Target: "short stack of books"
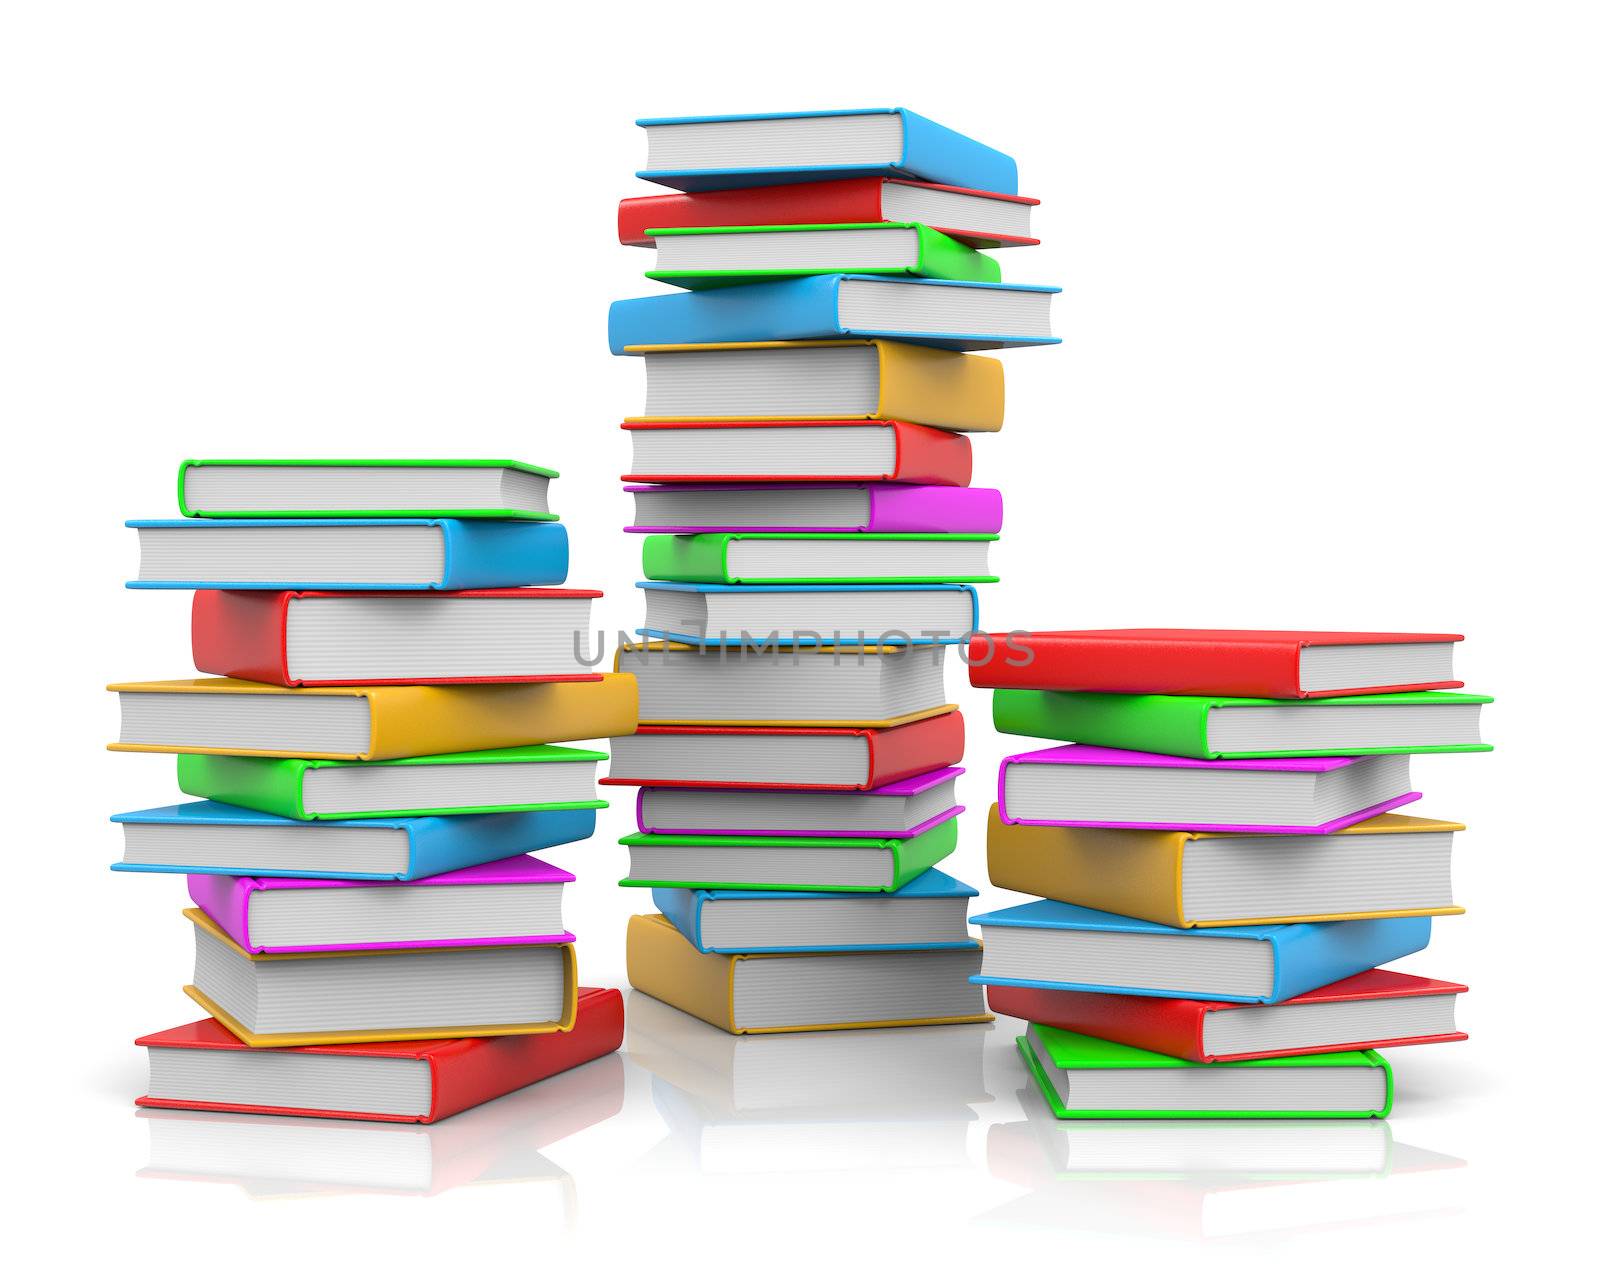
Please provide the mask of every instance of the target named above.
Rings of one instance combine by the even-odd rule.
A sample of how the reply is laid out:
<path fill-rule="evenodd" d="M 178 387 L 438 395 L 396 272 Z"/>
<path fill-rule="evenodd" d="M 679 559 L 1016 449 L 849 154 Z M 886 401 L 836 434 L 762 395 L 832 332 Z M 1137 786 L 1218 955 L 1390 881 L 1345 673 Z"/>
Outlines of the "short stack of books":
<path fill-rule="evenodd" d="M 595 676 L 584 659 L 593 591 L 558 588 L 568 570 L 567 532 L 547 509 L 550 471 L 501 460 L 189 460 L 179 470 L 179 519 L 137 521 L 141 568 L 130 588 L 191 590 L 193 666 L 213 678 L 118 684 L 122 730 L 113 750 L 175 754 L 179 790 L 201 800 L 118 815 L 126 849 L 115 870 L 186 875 L 195 952 L 194 982 L 184 990 L 211 1018 L 142 1038 L 151 1066 L 145 1106 L 419 1121 L 437 1120 L 618 1048 L 624 1016 L 619 992 L 577 986 L 575 949 L 560 908 L 569 873 L 531 854 L 594 834 L 596 752 L 551 743 L 628 734 L 637 723 L 637 687 L 629 675 Z"/>
<path fill-rule="evenodd" d="M 640 786 L 627 885 L 652 888 L 658 915 L 631 920 L 628 977 L 636 988 L 729 1031 L 745 1033 L 987 1020 L 964 910 L 976 891 L 936 869 L 955 849 L 964 724 L 943 690 L 944 650 L 978 628 L 976 584 L 993 581 L 987 559 L 1002 522 L 999 492 L 971 488 L 971 435 L 1002 427 L 1003 366 L 968 350 L 1048 344 L 1052 287 L 1001 284 L 999 264 L 979 248 L 1034 244 L 1011 158 L 900 109 L 643 120 L 650 160 L 639 176 L 678 191 L 621 201 L 619 239 L 657 251 L 650 278 L 682 289 L 611 305 L 610 350 L 642 358 L 647 384 L 644 413 L 623 423 L 633 443 L 634 531 L 644 534 L 645 642 L 619 648 L 615 668 L 640 680 L 639 735 L 613 742 L 609 784 Z"/>
<path fill-rule="evenodd" d="M 1449 878 L 1452 838 L 1462 825 L 1392 811 L 1420 799 L 1409 778 L 1412 754 L 1483 751 L 1478 718 L 1489 698 L 1453 691 L 1452 650 L 1460 635 L 1168 630 L 1018 633 L 977 641 L 968 656 L 973 685 L 993 689 L 997 730 L 1068 743 L 1005 758 L 989 823 L 989 874 L 994 885 L 1044 899 L 975 917 L 984 930 L 983 974 L 991 1008 L 1029 1021 L 1018 1047 L 1057 1117 L 1384 1117 L 1393 1101 L 1393 1072 L 1376 1048 L 1462 1039 L 1453 1010 L 1462 986 L 1378 968 L 1427 947 L 1433 916 L 1459 914 Z"/>

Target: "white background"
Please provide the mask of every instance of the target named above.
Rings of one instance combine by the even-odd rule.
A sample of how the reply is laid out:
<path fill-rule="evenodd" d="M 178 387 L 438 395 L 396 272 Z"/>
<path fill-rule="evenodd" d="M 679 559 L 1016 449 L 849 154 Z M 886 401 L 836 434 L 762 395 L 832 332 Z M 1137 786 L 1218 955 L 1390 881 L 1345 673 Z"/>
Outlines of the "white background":
<path fill-rule="evenodd" d="M 1592 757 L 1592 530 L 1597 326 L 1595 9 L 1549 3 L 670 5 L 55 3 L 0 8 L 0 355 L 8 448 L 7 825 L 5 1182 L 18 1188 L 9 1246 L 131 1278 L 549 1275 L 566 1252 L 665 1276 L 843 1274 L 883 1261 L 1028 1277 L 1107 1272 L 1367 1274 L 1554 1250 L 1571 1238 L 1594 1158 Z M 105 681 L 187 675 L 187 596 L 121 590 L 135 558 L 122 518 L 175 514 L 175 468 L 184 455 L 509 455 L 561 469 L 555 497 L 574 538 L 573 584 L 604 588 L 600 624 L 637 625 L 637 538 L 624 536 L 622 416 L 642 409 L 641 370 L 605 350 L 607 300 L 645 292 L 650 255 L 614 243 L 614 201 L 642 190 L 640 115 L 904 104 L 1016 155 L 1045 245 L 1002 254 L 1008 279 L 1060 284 L 1057 348 L 1009 353 L 1006 430 L 977 439 L 977 482 L 1004 488 L 1008 515 L 984 618 L 994 628 L 1183 625 L 1461 630 L 1460 674 L 1499 699 L 1485 720 L 1496 754 L 1415 760 L 1423 813 L 1467 821 L 1456 871 L 1468 916 L 1442 921 L 1417 970 L 1466 982 L 1467 1044 L 1398 1052 L 1393 1141 L 1467 1163 L 1417 1174 L 1265 1188 L 1265 1214 L 1193 1217 L 1216 1183 L 1055 1180 L 1006 1218 L 1027 1190 L 990 1169 L 991 1127 L 1023 1119 L 1022 1075 L 997 1031 L 982 1099 L 935 1167 L 912 1166 L 882 1129 L 822 1135 L 805 1125 L 774 1126 L 728 1175 L 667 1127 L 645 1066 L 628 1063 L 620 1112 L 537 1153 L 548 1096 L 513 1103 L 502 1177 L 566 1170 L 566 1182 L 458 1183 L 426 1203 L 381 1193 L 271 1202 L 259 1193 L 322 1191 L 295 1136 L 273 1135 L 280 1182 L 255 1189 L 147 1175 L 151 1130 L 129 1106 L 143 1075 L 133 1036 L 196 1016 L 178 990 L 190 963 L 178 880 L 112 874 L 115 811 L 176 801 L 169 759 L 102 753 L 116 723 Z M 619 888 L 624 791 L 595 842 L 559 855 L 581 875 L 570 905 L 587 981 L 620 982 L 623 924 L 647 899 Z M 969 708 L 968 821 L 952 873 L 982 883 L 981 819 L 1003 743 L 951 665 L 952 690 Z M 476 1152 L 454 1134 L 420 1147 Z"/>

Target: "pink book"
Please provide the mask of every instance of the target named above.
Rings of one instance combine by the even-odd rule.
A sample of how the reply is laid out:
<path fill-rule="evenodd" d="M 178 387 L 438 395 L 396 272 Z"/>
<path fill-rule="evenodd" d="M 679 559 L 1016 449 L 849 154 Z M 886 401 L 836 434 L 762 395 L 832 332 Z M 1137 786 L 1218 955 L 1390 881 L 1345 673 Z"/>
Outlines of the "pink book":
<path fill-rule="evenodd" d="M 1327 835 L 1421 798 L 1421 793 L 1410 790 L 1409 755 L 1233 760 L 1204 760 L 1075 744 L 1007 756 L 999 765 L 999 819 L 1006 824 L 1303 835 Z"/>
<path fill-rule="evenodd" d="M 859 532 L 889 534 L 999 534 L 1004 513 L 1000 491 L 988 488 L 880 483 L 822 483 L 736 484 L 629 485 L 625 490 L 635 495 L 636 522 L 624 530 L 635 533 L 695 534 L 708 532 L 793 533 Z"/>
<path fill-rule="evenodd" d="M 198 874 L 188 875 L 188 895 L 226 934 L 250 954 L 510 945 L 574 942 L 561 921 L 561 887 L 575 876 L 532 855 L 523 854 L 406 883 Z M 494 886 L 504 891 L 483 905 L 440 890 Z"/>

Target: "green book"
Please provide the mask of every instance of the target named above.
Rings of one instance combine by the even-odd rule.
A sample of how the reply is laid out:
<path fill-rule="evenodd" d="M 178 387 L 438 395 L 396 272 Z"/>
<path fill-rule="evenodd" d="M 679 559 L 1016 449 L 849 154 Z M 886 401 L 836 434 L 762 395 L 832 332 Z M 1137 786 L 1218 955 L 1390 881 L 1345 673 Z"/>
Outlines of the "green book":
<path fill-rule="evenodd" d="M 1479 739 L 1479 716 L 1491 697 L 1455 692 L 1415 692 L 1299 700 L 996 689 L 993 704 L 994 725 L 998 731 L 1052 740 L 1198 759 L 1279 758 L 1488 751 L 1493 748 Z"/>
<path fill-rule="evenodd" d="M 187 794 L 301 821 L 605 808 L 607 802 L 595 797 L 595 764 L 608 758 L 601 752 L 556 745 L 531 746 L 365 762 L 194 754 L 177 755 L 179 789 Z"/>
<path fill-rule="evenodd" d="M 555 471 L 508 459 L 189 459 L 179 465 L 178 500 L 182 515 L 203 518 L 464 518 L 557 521 L 557 515 L 549 510 L 548 488 Z"/>
<path fill-rule="evenodd" d="M 630 848 L 631 869 L 621 886 L 760 891 L 894 892 L 950 855 L 956 848 L 957 819 L 951 818 L 908 839 L 878 839 L 844 836 L 777 836 L 701 834 L 631 834 L 618 842 Z"/>
<path fill-rule="evenodd" d="M 695 535 L 650 535 L 644 540 L 643 573 L 650 580 L 708 584 L 923 584 L 992 583 L 999 579 L 988 572 L 988 548 L 999 536 L 989 534 L 767 533 L 751 534 L 707 533 Z"/>
<path fill-rule="evenodd" d="M 877 276 L 903 276 L 993 284 L 1002 281 L 999 262 L 923 224 L 910 222 L 705 227 L 649 230 L 657 249 L 657 266 L 646 277 L 693 290 L 759 283 L 794 277 L 847 273 Z"/>
<path fill-rule="evenodd" d="M 1212 1063 L 1197 1063 L 1031 1022 L 1016 1044 L 1053 1114 L 1060 1119 L 1118 1119 L 1379 1118 L 1389 1115 L 1393 1099 L 1393 1075 L 1389 1063 L 1372 1049 Z"/>

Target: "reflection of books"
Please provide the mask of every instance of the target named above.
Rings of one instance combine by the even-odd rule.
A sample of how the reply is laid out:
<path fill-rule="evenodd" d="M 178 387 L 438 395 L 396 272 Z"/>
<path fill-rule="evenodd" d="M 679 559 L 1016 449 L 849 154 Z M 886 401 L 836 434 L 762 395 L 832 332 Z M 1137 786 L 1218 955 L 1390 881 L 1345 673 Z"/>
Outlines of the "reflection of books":
<path fill-rule="evenodd" d="M 150 1125 L 150 1160 L 141 1177 L 236 1183 L 257 1197 L 365 1192 L 431 1195 L 467 1184 L 517 1182 L 548 1189 L 553 1209 L 570 1212 L 575 1196 L 571 1176 L 543 1156 L 540 1150 L 615 1115 L 622 1107 L 624 1075 L 620 1057 L 614 1054 L 433 1125 L 143 1109 L 139 1113 Z"/>

